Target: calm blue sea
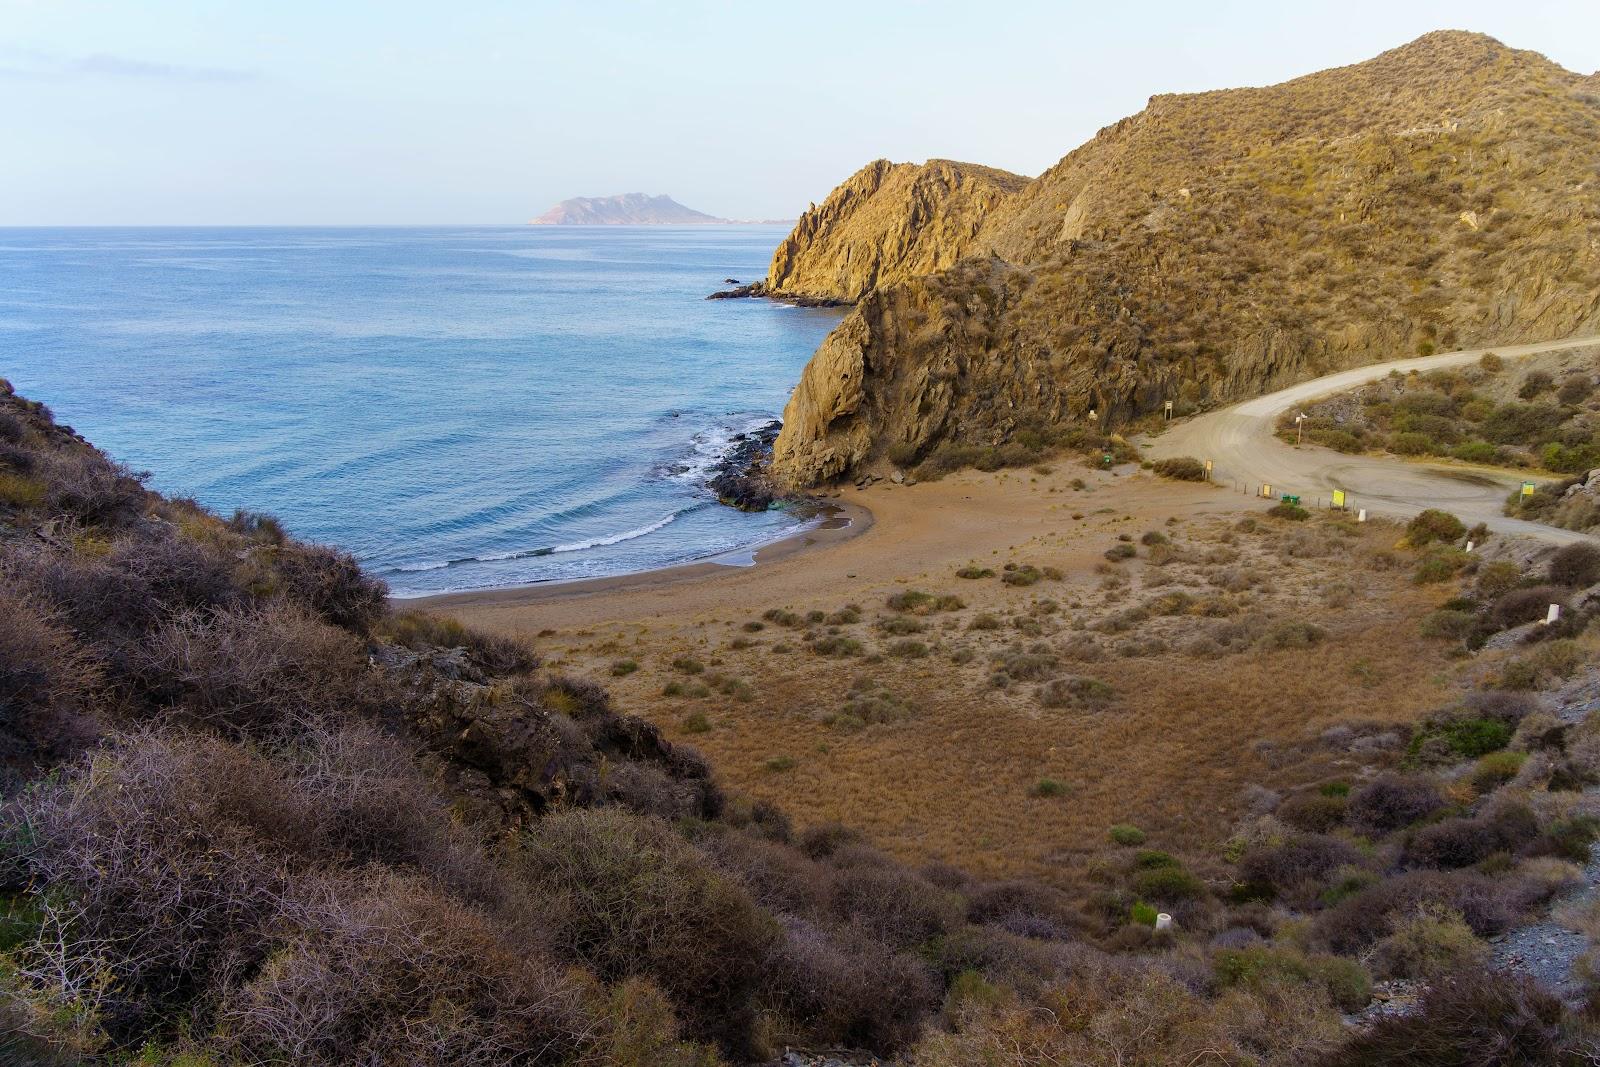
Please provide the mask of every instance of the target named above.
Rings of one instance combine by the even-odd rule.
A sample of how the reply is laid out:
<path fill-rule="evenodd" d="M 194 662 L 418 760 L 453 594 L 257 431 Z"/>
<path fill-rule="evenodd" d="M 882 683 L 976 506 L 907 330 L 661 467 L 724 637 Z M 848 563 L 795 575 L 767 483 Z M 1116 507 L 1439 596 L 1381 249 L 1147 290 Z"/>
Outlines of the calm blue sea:
<path fill-rule="evenodd" d="M 702 478 L 734 434 L 776 417 L 807 359 L 838 315 L 747 300 L 706 302 L 726 278 L 759 279 L 783 230 L 776 228 L 514 228 L 0 230 L 0 374 L 121 461 L 153 473 L 152 486 L 228 513 L 239 507 L 274 513 L 299 535 L 344 546 L 402 595 L 621 573 L 698 559 L 772 539 L 796 524 L 781 511 L 752 516 L 717 505 Z"/>

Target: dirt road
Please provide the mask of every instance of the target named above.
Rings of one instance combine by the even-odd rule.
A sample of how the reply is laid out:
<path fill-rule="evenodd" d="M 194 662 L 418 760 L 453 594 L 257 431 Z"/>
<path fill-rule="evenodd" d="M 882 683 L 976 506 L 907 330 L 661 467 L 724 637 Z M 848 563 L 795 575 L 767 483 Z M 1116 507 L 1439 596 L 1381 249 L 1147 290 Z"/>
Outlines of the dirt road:
<path fill-rule="evenodd" d="M 1144 450 L 1150 458 L 1189 456 L 1213 461 L 1213 480 L 1257 492 L 1264 482 L 1279 492 L 1297 493 L 1309 504 L 1330 499 L 1333 489 L 1345 490 L 1349 507 L 1404 518 L 1430 507 L 1446 509 L 1470 524 L 1481 522 L 1502 533 L 1520 533 L 1560 544 L 1580 539 L 1577 533 L 1503 516 L 1501 505 L 1522 480 L 1518 474 L 1489 468 L 1342 454 L 1319 446 L 1286 444 L 1273 435 L 1278 416 L 1300 405 L 1383 378 L 1392 372 L 1427 371 L 1475 362 L 1490 350 L 1507 359 L 1600 343 L 1600 337 L 1588 336 L 1542 343 L 1461 351 L 1376 364 L 1328 375 L 1184 421 L 1148 443 Z"/>

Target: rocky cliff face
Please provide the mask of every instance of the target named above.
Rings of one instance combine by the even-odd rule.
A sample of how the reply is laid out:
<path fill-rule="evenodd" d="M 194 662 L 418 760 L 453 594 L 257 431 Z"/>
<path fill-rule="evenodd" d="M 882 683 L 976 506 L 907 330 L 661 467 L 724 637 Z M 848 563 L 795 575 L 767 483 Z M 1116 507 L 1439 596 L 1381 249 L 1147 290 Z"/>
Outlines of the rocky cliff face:
<path fill-rule="evenodd" d="M 789 403 L 773 472 L 791 486 L 811 485 L 879 462 L 889 448 L 914 460 L 947 443 L 1000 444 L 1024 428 L 1060 425 L 1095 407 L 1115 423 L 1158 408 L 1167 399 L 1185 409 L 1225 402 L 1349 365 L 1450 347 L 1550 337 L 1600 327 L 1600 101 L 1593 84 L 1539 57 L 1474 34 L 1438 32 L 1370 61 L 1271 87 L 1153 98 L 1145 110 L 1106 129 L 1038 178 L 986 199 L 974 230 L 971 217 L 847 209 L 874 181 L 863 170 L 797 227 L 773 263 L 813 292 L 855 299 L 858 305 L 818 352 Z M 903 219 L 941 218 L 931 229 Z"/>
<path fill-rule="evenodd" d="M 811 205 L 775 253 L 765 283 L 769 294 L 856 301 L 872 289 L 908 278 L 947 269 L 969 252 L 984 221 L 1029 181 L 1025 178 L 998 169 L 934 159 L 920 166 L 879 160 L 865 166 L 832 192 L 822 205 Z"/>

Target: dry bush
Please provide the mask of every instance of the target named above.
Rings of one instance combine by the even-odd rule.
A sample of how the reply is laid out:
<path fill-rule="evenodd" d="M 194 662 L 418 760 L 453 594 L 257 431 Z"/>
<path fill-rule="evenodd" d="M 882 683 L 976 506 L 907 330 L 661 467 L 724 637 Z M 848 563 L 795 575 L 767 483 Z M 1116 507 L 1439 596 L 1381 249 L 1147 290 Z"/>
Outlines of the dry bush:
<path fill-rule="evenodd" d="M 1397 916 L 1392 921 L 1392 933 L 1378 943 L 1370 953 L 1371 963 L 1377 973 L 1391 977 L 1433 979 L 1471 967 L 1483 966 L 1489 953 L 1486 944 L 1477 937 L 1459 913 L 1435 904 L 1424 904 L 1408 915 Z"/>
<path fill-rule="evenodd" d="M 1447 819 L 1421 828 L 1407 840 L 1403 857 L 1408 866 L 1442 869 L 1456 869 L 1477 864 L 1497 852 L 1518 852 L 1532 844 L 1539 834 L 1538 820 L 1524 804 L 1502 803 L 1481 817 Z"/>
<path fill-rule="evenodd" d="M 496 1066 L 517 1053 L 534 1063 L 563 1063 L 581 1050 L 592 1027 L 584 1012 L 578 983 L 531 946 L 508 939 L 504 928 L 421 883 L 389 874 L 367 875 L 360 884 L 334 886 L 312 905 L 291 909 L 291 931 L 258 974 L 229 993 L 220 1008 L 219 1021 L 232 1047 L 247 1059 L 287 1057 L 292 1063 L 333 1067 L 354 1062 Z"/>
<path fill-rule="evenodd" d="M 63 996 L 89 991 L 95 974 L 107 971 L 116 983 L 103 998 L 103 1010 L 113 1029 L 131 1034 L 166 1023 L 168 1013 L 198 991 L 230 984 L 253 972 L 268 951 L 262 935 L 291 900 L 293 889 L 285 854 L 306 856 L 315 850 L 315 831 L 291 783 L 261 758 L 213 737 L 178 733 L 134 738 L 113 754 L 97 755 L 64 783 L 25 796 L 6 812 L 6 833 L 26 875 L 61 892 L 43 903 L 50 916 L 37 942 L 22 948 L 23 968 L 51 973 Z M 72 934 L 53 944 L 51 929 Z"/>
<path fill-rule="evenodd" d="M 779 930 L 739 885 L 716 869 L 710 858 L 676 836 L 665 822 L 612 809 L 561 812 L 545 817 L 526 836 L 512 860 L 515 871 L 543 897 L 553 939 L 564 951 L 590 965 L 608 982 L 639 975 L 656 981 L 673 999 L 691 1036 L 718 1042 L 735 1054 L 745 1053 L 751 1040 L 752 997 L 765 963 L 778 942 Z"/>
<path fill-rule="evenodd" d="M 1461 915 L 1473 932 L 1482 938 L 1504 931 L 1538 895 L 1537 888 L 1514 877 L 1491 877 L 1472 871 L 1414 871 L 1381 881 L 1348 897 L 1318 916 L 1313 926 L 1314 941 L 1339 954 L 1357 954 L 1393 932 L 1395 924 L 1425 906 L 1443 907 Z"/>
<path fill-rule="evenodd" d="M 136 654 L 136 673 L 142 688 L 156 702 L 216 727 L 248 734 L 298 728 L 332 715 L 359 714 L 373 709 L 381 694 L 381 679 L 368 668 L 364 648 L 355 637 L 291 606 L 281 603 L 258 609 L 234 609 L 208 615 L 186 613 L 150 636 Z"/>
<path fill-rule="evenodd" d="M 111 462 L 94 451 L 61 451 L 38 452 L 34 463 L 47 485 L 46 500 L 51 510 L 87 525 L 113 527 L 126 524 L 142 515 L 149 495 L 142 485 L 142 478 L 121 465 Z"/>
<path fill-rule="evenodd" d="M 1345 795 L 1325 793 L 1316 789 L 1295 794 L 1284 801 L 1274 813 L 1279 820 L 1297 829 L 1311 833 L 1325 833 L 1344 821 L 1348 800 Z"/>
<path fill-rule="evenodd" d="M 1558 586 L 1541 585 L 1511 591 L 1498 598 L 1491 609 L 1490 616 L 1499 629 L 1505 629 L 1544 618 L 1551 603 L 1560 604 L 1565 612 L 1568 604 L 1569 590 Z"/>
<path fill-rule="evenodd" d="M 37 758 L 61 758 L 90 741 L 95 731 L 87 704 L 100 683 L 99 668 L 66 628 L 32 602 L 0 588 L 0 724 L 0 762 L 31 761 Z"/>
<path fill-rule="evenodd" d="M 1434 781 L 1425 776 L 1390 774 L 1381 776 L 1350 795 L 1347 809 L 1347 822 L 1362 832 L 1377 835 L 1398 829 L 1420 820 L 1442 807 L 1444 802 Z"/>
<path fill-rule="evenodd" d="M 855 924 L 893 947 L 912 948 L 958 927 L 964 915 L 964 904 L 958 896 L 931 884 L 913 872 L 892 863 L 877 862 L 866 865 L 854 865 L 833 871 L 830 904 L 832 912 L 839 920 Z M 838 863 L 842 856 L 836 855 L 833 862 Z"/>
<path fill-rule="evenodd" d="M 1579 1051 L 1568 1045 L 1561 1028 L 1561 1003 L 1528 978 L 1489 969 L 1474 969 L 1431 983 L 1418 1012 L 1385 1014 L 1372 1029 L 1354 1034 L 1345 1046 L 1327 1061 L 1330 1067 L 1494 1067 L 1584 1062 L 1581 1058 L 1568 1061 L 1567 1055 Z"/>
<path fill-rule="evenodd" d="M 1046 940 L 1066 940 L 1081 932 L 1087 924 L 1074 898 L 1063 890 L 1031 881 L 1010 880 L 975 887 L 967 893 L 967 918 L 970 922 L 995 926 L 1015 935 Z"/>
<path fill-rule="evenodd" d="M 1239 880 L 1253 891 L 1283 898 L 1298 908 L 1311 907 L 1336 870 L 1361 865 L 1362 854 L 1345 839 L 1322 834 L 1307 833 L 1291 837 L 1279 844 L 1251 850 L 1242 857 L 1238 868 Z"/>
<path fill-rule="evenodd" d="M 1584 541 L 1562 546 L 1552 556 L 1548 565 L 1548 576 L 1551 584 L 1571 588 L 1583 588 L 1600 582 L 1600 546 L 1592 542 Z"/>
<path fill-rule="evenodd" d="M 516 638 L 488 633 L 467 627 L 453 618 L 416 610 L 392 613 L 383 619 L 380 632 L 394 642 L 416 651 L 425 651 L 431 648 L 463 648 L 478 667 L 490 675 L 527 673 L 537 669 L 540 659 L 526 643 Z"/>
<path fill-rule="evenodd" d="M 385 583 L 364 573 L 354 558 L 347 553 L 321 545 L 294 544 L 280 549 L 273 562 L 284 594 L 328 622 L 359 634 L 367 634 L 384 613 L 388 591 Z"/>
<path fill-rule="evenodd" d="M 796 918 L 785 922 L 785 936 L 771 958 L 762 983 L 761 1001 L 780 1018 L 782 1043 L 870 1048 L 882 1054 L 892 1054 L 917 1036 L 923 1021 L 937 1008 L 942 991 L 940 981 L 928 965 L 912 954 L 896 951 L 857 928 L 828 929 Z"/>

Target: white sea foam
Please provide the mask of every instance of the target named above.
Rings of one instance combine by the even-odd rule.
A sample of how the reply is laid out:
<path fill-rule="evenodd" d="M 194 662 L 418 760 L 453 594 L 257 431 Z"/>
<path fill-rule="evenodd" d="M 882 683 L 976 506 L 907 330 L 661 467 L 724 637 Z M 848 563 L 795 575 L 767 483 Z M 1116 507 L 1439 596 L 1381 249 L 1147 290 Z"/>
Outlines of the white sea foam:
<path fill-rule="evenodd" d="M 680 513 L 674 512 L 648 525 L 613 535 L 557 546 L 550 550 L 551 554 L 574 552 L 611 545 L 645 536 L 661 529 L 674 521 Z"/>

